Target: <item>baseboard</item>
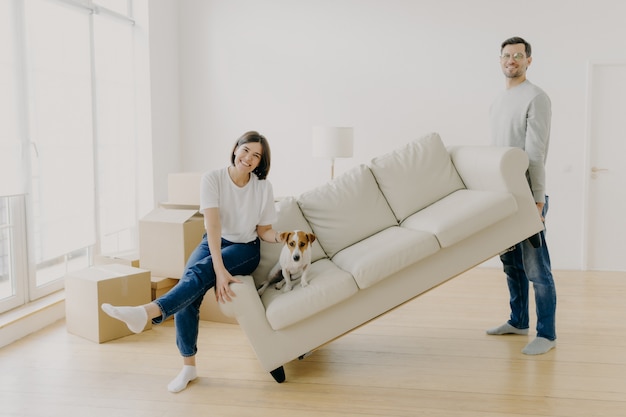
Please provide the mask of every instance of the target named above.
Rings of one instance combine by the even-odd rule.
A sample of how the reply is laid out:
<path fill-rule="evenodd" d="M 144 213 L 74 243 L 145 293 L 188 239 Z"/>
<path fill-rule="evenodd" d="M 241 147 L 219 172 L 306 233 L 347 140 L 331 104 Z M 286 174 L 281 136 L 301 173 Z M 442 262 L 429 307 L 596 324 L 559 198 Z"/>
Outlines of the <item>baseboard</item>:
<path fill-rule="evenodd" d="M 65 318 L 65 296 L 64 291 L 60 291 L 51 295 L 6 313 L 0 314 L 0 348 L 8 345 L 32 333 L 36 332 L 57 321 Z"/>

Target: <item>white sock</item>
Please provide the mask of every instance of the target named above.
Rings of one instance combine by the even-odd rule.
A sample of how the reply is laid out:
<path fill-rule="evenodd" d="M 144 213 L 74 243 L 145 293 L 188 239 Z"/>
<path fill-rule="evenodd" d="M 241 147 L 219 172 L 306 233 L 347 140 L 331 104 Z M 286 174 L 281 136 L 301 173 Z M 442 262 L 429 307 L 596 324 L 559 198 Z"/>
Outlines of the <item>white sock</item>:
<path fill-rule="evenodd" d="M 536 337 L 533 341 L 526 345 L 526 347 L 521 352 L 528 355 L 537 355 L 546 353 L 552 349 L 556 346 L 556 340 L 552 341 L 548 339 L 541 337 Z"/>
<path fill-rule="evenodd" d="M 520 329 L 515 327 L 511 325 L 507 322 L 500 326 L 493 328 L 487 330 L 486 333 L 490 335 L 500 335 L 511 334 L 528 335 L 528 329 Z"/>
<path fill-rule="evenodd" d="M 117 307 L 107 303 L 103 303 L 101 307 L 105 313 L 114 318 L 124 322 L 133 333 L 141 333 L 147 324 L 148 319 L 146 310 L 142 306 L 128 307 L 125 306 Z"/>
<path fill-rule="evenodd" d="M 197 375 L 196 367 L 191 365 L 184 365 L 182 369 L 178 375 L 168 384 L 168 390 L 173 393 L 179 392 L 183 390 L 187 387 L 188 383 L 196 379 Z"/>

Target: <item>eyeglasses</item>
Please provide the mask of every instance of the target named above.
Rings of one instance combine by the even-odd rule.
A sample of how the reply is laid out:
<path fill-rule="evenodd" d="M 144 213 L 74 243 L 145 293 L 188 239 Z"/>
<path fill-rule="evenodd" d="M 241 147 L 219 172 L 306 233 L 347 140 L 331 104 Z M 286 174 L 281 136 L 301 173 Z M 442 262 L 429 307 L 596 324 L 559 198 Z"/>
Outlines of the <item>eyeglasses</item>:
<path fill-rule="evenodd" d="M 507 61 L 512 57 L 515 61 L 519 61 L 525 58 L 525 56 L 523 53 L 519 52 L 518 53 L 514 53 L 512 56 L 510 53 L 505 53 L 500 56 L 500 60 L 503 61 Z"/>

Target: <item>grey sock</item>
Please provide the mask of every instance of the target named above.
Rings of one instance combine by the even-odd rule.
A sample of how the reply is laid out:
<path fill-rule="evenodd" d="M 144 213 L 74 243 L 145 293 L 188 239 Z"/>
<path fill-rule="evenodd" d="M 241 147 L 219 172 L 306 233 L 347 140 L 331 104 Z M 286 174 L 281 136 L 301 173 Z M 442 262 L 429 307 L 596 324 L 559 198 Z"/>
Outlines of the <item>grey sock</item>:
<path fill-rule="evenodd" d="M 528 329 L 520 329 L 515 327 L 511 325 L 507 322 L 500 326 L 486 330 L 487 335 L 504 335 L 509 334 L 528 335 Z"/>
<path fill-rule="evenodd" d="M 556 340 L 552 341 L 548 339 L 541 337 L 536 337 L 533 341 L 526 345 L 526 347 L 521 352 L 528 355 L 537 355 L 546 353 L 552 349 L 556 346 Z"/>

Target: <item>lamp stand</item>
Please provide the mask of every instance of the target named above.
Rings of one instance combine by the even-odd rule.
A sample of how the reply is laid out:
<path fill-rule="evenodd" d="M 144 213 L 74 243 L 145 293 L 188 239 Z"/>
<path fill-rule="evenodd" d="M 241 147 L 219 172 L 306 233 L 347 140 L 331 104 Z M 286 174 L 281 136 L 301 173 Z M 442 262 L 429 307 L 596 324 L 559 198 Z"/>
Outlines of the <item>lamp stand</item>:
<path fill-rule="evenodd" d="M 330 178 L 334 180 L 335 162 L 335 158 L 341 158 L 352 157 L 353 153 L 353 127 L 330 127 L 314 126 L 312 133 L 312 153 L 314 157 L 324 158 L 330 160 L 331 169 Z"/>

